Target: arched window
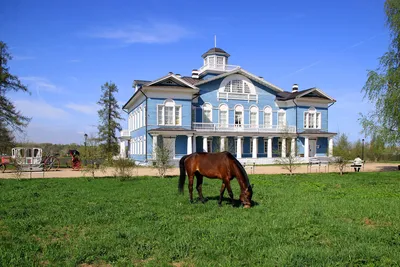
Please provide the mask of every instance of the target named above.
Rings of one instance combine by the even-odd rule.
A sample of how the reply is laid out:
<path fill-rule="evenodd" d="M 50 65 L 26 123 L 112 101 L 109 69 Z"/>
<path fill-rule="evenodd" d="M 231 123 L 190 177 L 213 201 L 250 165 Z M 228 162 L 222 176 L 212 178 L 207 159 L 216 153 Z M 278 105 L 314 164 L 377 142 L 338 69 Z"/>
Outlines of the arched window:
<path fill-rule="evenodd" d="M 221 104 L 219 107 L 219 121 L 220 127 L 228 127 L 228 120 L 229 110 L 227 105 L 225 104 Z"/>
<path fill-rule="evenodd" d="M 250 87 L 248 82 L 244 80 L 240 80 L 236 79 L 231 81 L 230 81 L 226 84 L 224 88 L 224 92 L 239 93 L 243 93 L 250 94 L 251 92 Z"/>
<path fill-rule="evenodd" d="M 282 127 L 286 126 L 286 111 L 282 109 L 281 108 L 278 112 L 278 127 Z"/>
<path fill-rule="evenodd" d="M 212 105 L 208 103 L 205 103 L 203 106 L 203 122 L 206 123 L 211 123 L 212 121 Z"/>
<path fill-rule="evenodd" d="M 317 111 L 314 107 L 311 107 L 307 110 L 309 111 L 304 112 L 304 128 L 309 129 L 320 129 L 321 127 L 321 113 Z"/>
<path fill-rule="evenodd" d="M 244 110 L 242 105 L 236 105 L 235 108 L 234 119 L 235 127 L 243 127 L 244 123 L 243 118 L 243 114 Z"/>
<path fill-rule="evenodd" d="M 250 127 L 253 128 L 257 128 L 258 126 L 258 107 L 256 106 L 251 106 L 250 109 Z"/>
<path fill-rule="evenodd" d="M 264 128 L 271 128 L 272 126 L 272 108 L 270 106 L 266 106 L 264 109 Z"/>
<path fill-rule="evenodd" d="M 176 105 L 174 101 L 172 99 L 168 99 L 163 102 L 165 103 L 161 105 L 157 105 L 157 119 L 158 125 L 181 125 L 181 119 L 182 115 L 181 112 L 181 107 L 180 105 Z"/>

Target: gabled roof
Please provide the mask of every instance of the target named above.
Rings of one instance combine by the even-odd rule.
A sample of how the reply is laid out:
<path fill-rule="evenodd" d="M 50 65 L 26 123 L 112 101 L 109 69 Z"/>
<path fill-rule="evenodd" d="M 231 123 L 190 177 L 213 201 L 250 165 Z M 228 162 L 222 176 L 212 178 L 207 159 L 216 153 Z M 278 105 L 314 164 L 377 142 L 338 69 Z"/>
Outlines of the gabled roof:
<path fill-rule="evenodd" d="M 296 92 L 286 92 L 288 91 L 282 92 L 277 94 L 276 99 L 276 100 L 280 101 L 284 101 L 294 99 L 298 99 L 304 97 L 311 97 L 324 98 L 333 102 L 337 101 L 326 94 L 321 90 L 315 87 L 313 88 L 312 88 Z"/>
<path fill-rule="evenodd" d="M 179 77 L 172 73 L 169 73 L 169 74 L 158 79 L 142 85 L 145 86 L 150 86 L 154 85 L 158 83 L 161 83 L 170 79 L 173 80 L 179 84 L 189 87 L 193 89 L 197 89 L 198 88 L 191 83 L 181 77 Z"/>
<path fill-rule="evenodd" d="M 230 75 L 235 74 L 240 74 L 244 76 L 268 87 L 278 92 L 283 92 L 284 90 L 274 85 L 259 77 L 254 75 L 247 71 L 239 67 L 238 67 L 233 70 L 216 76 L 209 79 L 203 80 L 197 83 L 196 86 L 198 86 L 219 79 L 224 78 Z"/>

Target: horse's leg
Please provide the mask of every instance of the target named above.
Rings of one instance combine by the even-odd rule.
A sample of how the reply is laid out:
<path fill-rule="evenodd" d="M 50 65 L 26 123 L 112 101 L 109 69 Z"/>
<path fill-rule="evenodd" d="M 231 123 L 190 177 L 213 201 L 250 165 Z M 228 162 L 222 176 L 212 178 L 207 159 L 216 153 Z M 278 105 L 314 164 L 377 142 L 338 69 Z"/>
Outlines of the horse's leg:
<path fill-rule="evenodd" d="M 224 182 L 222 182 L 222 185 L 220 191 L 220 196 L 218 204 L 220 206 L 222 206 L 222 201 L 223 195 L 225 191 L 226 186 Z"/>
<path fill-rule="evenodd" d="M 190 202 L 193 203 L 193 188 L 194 176 L 192 172 L 190 175 L 188 174 L 189 185 L 188 186 L 189 190 Z"/>
<path fill-rule="evenodd" d="M 197 183 L 196 188 L 198 192 L 200 201 L 203 203 L 205 203 L 205 201 L 202 194 L 202 187 L 203 179 L 203 175 L 202 175 L 198 172 L 196 172 L 196 177 Z"/>
<path fill-rule="evenodd" d="M 233 194 L 231 187 L 230 182 L 231 181 L 227 180 L 226 185 L 226 187 L 228 191 L 229 197 L 230 195 L 232 205 L 234 205 L 234 201 Z"/>

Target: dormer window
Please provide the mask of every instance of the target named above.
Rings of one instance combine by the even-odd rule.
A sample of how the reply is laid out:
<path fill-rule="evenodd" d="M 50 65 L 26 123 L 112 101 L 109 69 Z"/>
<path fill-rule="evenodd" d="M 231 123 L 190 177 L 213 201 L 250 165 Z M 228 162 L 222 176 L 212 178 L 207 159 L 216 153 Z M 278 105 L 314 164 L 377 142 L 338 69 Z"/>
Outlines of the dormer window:
<path fill-rule="evenodd" d="M 242 80 L 231 80 L 233 81 L 229 81 L 225 86 L 224 92 L 239 93 L 244 93 L 248 94 L 250 93 L 250 89 L 249 85 L 246 81 Z"/>

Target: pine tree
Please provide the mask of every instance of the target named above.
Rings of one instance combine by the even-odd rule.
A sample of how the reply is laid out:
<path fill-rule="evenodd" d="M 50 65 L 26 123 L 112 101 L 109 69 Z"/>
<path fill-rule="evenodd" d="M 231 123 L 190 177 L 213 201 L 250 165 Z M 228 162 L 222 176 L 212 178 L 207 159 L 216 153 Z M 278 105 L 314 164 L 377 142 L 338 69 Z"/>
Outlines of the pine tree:
<path fill-rule="evenodd" d="M 113 82 L 108 83 L 108 82 L 101 87 L 102 95 L 98 103 L 102 108 L 98 112 L 100 123 L 98 127 L 99 135 L 99 140 L 103 145 L 104 150 L 108 160 L 111 160 L 112 156 L 118 153 L 118 140 L 116 136 L 116 130 L 122 131 L 122 128 L 119 122 L 122 118 L 119 112 L 120 108 L 114 95 L 118 90 L 117 86 Z"/>

